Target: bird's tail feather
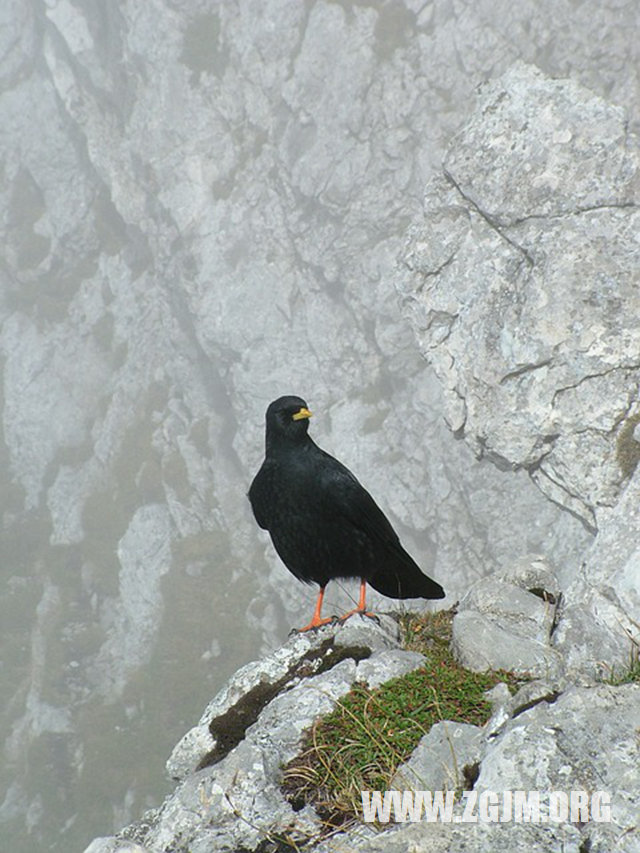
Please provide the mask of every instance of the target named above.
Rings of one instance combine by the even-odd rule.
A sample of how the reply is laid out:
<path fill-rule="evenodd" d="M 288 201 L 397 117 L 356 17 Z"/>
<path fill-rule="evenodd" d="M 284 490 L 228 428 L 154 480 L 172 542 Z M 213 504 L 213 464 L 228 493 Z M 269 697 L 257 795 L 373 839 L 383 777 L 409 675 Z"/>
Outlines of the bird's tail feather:
<path fill-rule="evenodd" d="M 423 573 L 407 554 L 406 560 L 398 561 L 395 566 L 386 565 L 370 576 L 368 581 L 373 589 L 388 597 L 398 599 L 415 598 L 438 599 L 445 597 L 445 593 L 441 585 Z"/>

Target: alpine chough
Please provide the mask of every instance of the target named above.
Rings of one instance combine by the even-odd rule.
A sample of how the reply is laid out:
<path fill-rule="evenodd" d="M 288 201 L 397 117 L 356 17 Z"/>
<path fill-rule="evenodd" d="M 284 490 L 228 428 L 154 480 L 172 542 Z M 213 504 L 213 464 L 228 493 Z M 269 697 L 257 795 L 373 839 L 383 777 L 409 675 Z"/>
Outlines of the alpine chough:
<path fill-rule="evenodd" d="M 359 578 L 361 582 L 358 607 L 344 615 L 342 620 L 355 613 L 365 614 L 366 582 L 385 596 L 398 599 L 413 598 L 439 599 L 445 596 L 443 587 L 423 573 L 403 547 L 389 521 L 368 492 L 343 464 L 317 446 L 308 434 L 310 412 L 305 401 L 298 396 L 283 396 L 271 403 L 266 411 L 266 452 L 264 461 L 253 481 L 248 494 L 255 517 L 260 527 L 269 531 L 274 547 L 287 568 L 299 579 L 307 583 L 316 582 L 320 588 L 314 613 L 310 623 L 300 630 L 305 631 L 333 621 L 320 615 L 326 584 L 333 579 Z"/>

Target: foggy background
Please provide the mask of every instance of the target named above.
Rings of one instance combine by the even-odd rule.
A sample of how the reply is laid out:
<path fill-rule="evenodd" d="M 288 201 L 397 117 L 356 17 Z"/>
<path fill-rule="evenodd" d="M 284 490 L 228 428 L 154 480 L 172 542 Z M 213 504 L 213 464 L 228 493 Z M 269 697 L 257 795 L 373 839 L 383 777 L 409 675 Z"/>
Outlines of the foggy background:
<path fill-rule="evenodd" d="M 167 0 L 4 0 L 0 6 L 1 263 L 0 276 L 2 587 L 0 834 L 15 853 L 81 850 L 94 835 L 107 835 L 161 800 L 170 787 L 162 768 L 173 745 L 235 668 L 283 642 L 290 628 L 308 622 L 316 595 L 287 572 L 252 519 L 245 492 L 262 459 L 264 410 L 282 393 L 301 394 L 312 408 L 311 435 L 352 469 L 392 519 L 407 549 L 456 601 L 474 579 L 527 552 L 546 553 L 563 580 L 570 579 L 588 536 L 579 523 L 544 499 L 522 473 L 500 472 L 453 438 L 442 418 L 438 385 L 415 345 L 393 287 L 398 261 L 430 175 L 439 168 L 443 148 L 473 106 L 475 87 L 521 58 L 554 75 L 572 77 L 639 116 L 639 3 L 592 0 L 344 2 Z M 357 589 L 330 585 L 325 612 L 347 605 Z M 371 596 L 377 607 L 398 606 Z"/>

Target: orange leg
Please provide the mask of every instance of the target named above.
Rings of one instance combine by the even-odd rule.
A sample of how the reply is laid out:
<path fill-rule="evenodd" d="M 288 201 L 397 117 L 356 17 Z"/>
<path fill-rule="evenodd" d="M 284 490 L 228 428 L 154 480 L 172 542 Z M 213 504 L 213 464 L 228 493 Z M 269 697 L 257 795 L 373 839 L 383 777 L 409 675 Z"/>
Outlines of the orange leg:
<path fill-rule="evenodd" d="M 360 614 L 374 619 L 378 619 L 375 614 L 366 610 L 366 581 L 361 578 L 360 590 L 360 594 L 358 607 L 351 610 L 341 617 L 340 616 L 340 621 L 344 621 L 351 616 L 355 614 Z"/>
<path fill-rule="evenodd" d="M 325 587 L 321 587 L 319 591 L 315 609 L 313 616 L 309 624 L 297 630 L 297 633 L 304 632 L 323 625 L 333 622 L 335 617 L 321 618 L 321 612 L 325 589 Z"/>

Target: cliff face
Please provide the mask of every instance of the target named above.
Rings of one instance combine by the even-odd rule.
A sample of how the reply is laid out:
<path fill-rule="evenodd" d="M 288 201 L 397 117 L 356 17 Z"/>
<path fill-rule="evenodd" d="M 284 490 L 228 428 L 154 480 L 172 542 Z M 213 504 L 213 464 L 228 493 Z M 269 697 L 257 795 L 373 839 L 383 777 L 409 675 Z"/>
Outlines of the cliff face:
<path fill-rule="evenodd" d="M 525 65 L 516 65 L 506 76 L 487 86 L 469 123 L 453 140 L 445 157 L 443 174 L 428 187 L 424 221 L 416 230 L 405 261 L 409 273 L 404 288 L 420 348 L 436 369 L 445 393 L 447 416 L 452 429 L 465 437 L 476 453 L 512 469 L 525 468 L 546 495 L 584 520 L 593 530 L 614 504 L 639 455 L 632 428 L 640 420 L 637 391 L 640 374 L 638 353 L 640 296 L 637 285 L 640 167 L 637 138 L 630 132 L 626 113 L 570 81 L 550 80 Z"/>
<path fill-rule="evenodd" d="M 623 111 L 570 81 L 550 80 L 528 66 L 517 65 L 501 79 L 487 86 L 471 119 L 452 142 L 444 161 L 444 174 L 428 187 L 424 220 L 415 229 L 405 259 L 406 274 L 401 285 L 419 345 L 436 370 L 444 388 L 449 424 L 480 454 L 507 468 L 524 468 L 546 496 L 582 519 L 598 535 L 578 574 L 566 587 L 554 645 L 568 655 L 572 668 L 589 670 L 627 664 L 640 621 L 640 551 L 631 531 L 638 528 L 637 465 L 640 455 L 635 429 L 640 420 L 640 295 L 638 271 L 640 267 L 640 150 Z"/>
<path fill-rule="evenodd" d="M 431 731 L 396 779 L 405 788 L 416 778 L 446 787 L 451 779 L 442 766 L 475 765 L 474 790 L 609 791 L 613 822 L 581 824 L 568 818 L 552 824 L 421 824 L 395 827 L 380 835 L 365 827 L 317 844 L 322 822 L 309 806 L 296 813 L 280 793 L 281 765 L 296 753 L 302 732 L 359 678 L 375 684 L 421 664 L 418 655 L 399 650 L 392 619 L 379 625 L 358 621 L 292 639 L 274 654 L 239 671 L 173 751 L 167 770 L 180 784 L 162 806 L 118 837 L 95 840 L 87 853 L 278 849 L 278 837 L 309 842 L 316 851 L 448 851 L 466 846 L 476 851 L 638 851 L 640 844 L 638 819 L 640 684 L 602 684 L 602 676 L 625 670 L 640 648 L 640 549 L 638 545 L 640 472 L 636 471 L 640 334 L 638 279 L 640 260 L 638 197 L 640 154 L 621 111 L 571 82 L 547 79 L 534 69 L 519 64 L 480 94 L 476 111 L 448 148 L 443 174 L 429 185 L 423 217 L 415 224 L 398 283 L 421 350 L 434 366 L 444 388 L 450 427 L 480 453 L 506 468 L 523 467 L 547 496 L 581 518 L 596 533 L 577 576 L 538 555 L 511 562 L 469 587 L 454 623 L 454 649 L 469 668 L 506 667 L 535 677 L 513 697 L 494 688 L 492 720 L 482 729 L 443 723 Z"/>

